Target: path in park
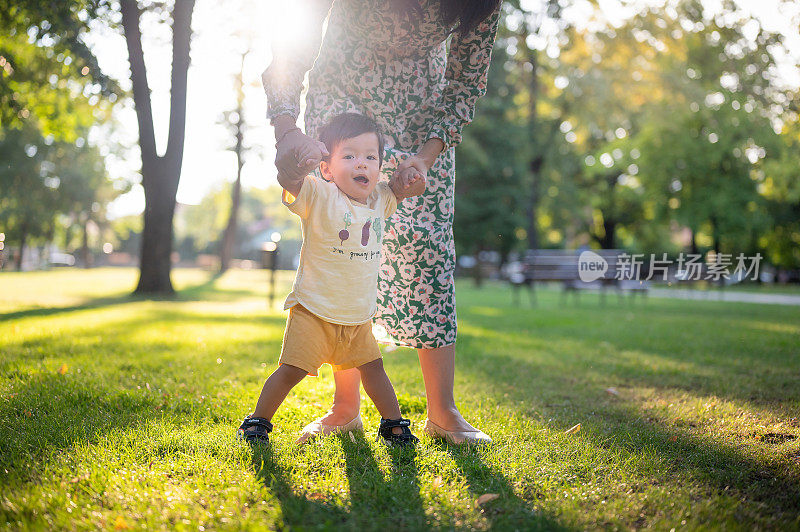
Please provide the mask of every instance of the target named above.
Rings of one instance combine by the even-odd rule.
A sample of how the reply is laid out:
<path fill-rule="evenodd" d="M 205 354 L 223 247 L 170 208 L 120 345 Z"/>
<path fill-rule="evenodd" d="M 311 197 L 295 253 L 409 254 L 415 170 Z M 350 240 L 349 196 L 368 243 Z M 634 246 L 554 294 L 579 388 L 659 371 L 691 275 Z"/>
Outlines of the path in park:
<path fill-rule="evenodd" d="M 751 293 L 742 291 L 718 290 L 666 289 L 653 288 L 648 291 L 649 296 L 658 297 L 697 300 L 740 302 L 786 305 L 793 305 L 800 306 L 800 295 L 772 294 Z"/>

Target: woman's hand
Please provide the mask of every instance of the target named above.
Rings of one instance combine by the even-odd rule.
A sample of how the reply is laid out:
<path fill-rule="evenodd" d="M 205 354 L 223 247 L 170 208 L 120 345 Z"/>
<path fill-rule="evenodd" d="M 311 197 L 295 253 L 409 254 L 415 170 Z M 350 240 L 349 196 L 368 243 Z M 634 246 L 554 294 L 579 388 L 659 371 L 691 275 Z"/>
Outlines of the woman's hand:
<path fill-rule="evenodd" d="M 417 170 L 413 165 L 402 169 L 398 168 L 394 173 L 389 184 L 398 201 L 413 196 L 424 194 L 426 184 L 424 175 Z"/>
<path fill-rule="evenodd" d="M 432 167 L 438 157 L 445 148 L 444 142 L 438 138 L 431 138 L 422 145 L 415 157 L 419 158 L 424 163 L 428 169 Z"/>
<path fill-rule="evenodd" d="M 400 185 L 395 192 L 399 199 L 422 194 L 425 190 L 428 171 L 434 164 L 438 156 L 443 150 L 445 145 L 439 138 L 433 138 L 426 141 L 417 153 L 402 160 L 393 175 L 391 181 Z"/>
<path fill-rule="evenodd" d="M 410 172 L 411 168 L 414 170 L 424 178 L 428 174 L 429 167 L 423 159 L 417 155 L 412 155 L 399 162 L 395 174 L 398 176 L 406 174 L 412 174 L 415 172 Z"/>
<path fill-rule="evenodd" d="M 324 144 L 306 135 L 292 123 L 291 125 L 280 123 L 275 124 L 276 135 L 279 139 L 276 145 L 276 155 L 275 164 L 279 174 L 290 180 L 294 180 L 303 177 L 312 171 L 319 165 L 323 158 L 329 154 Z"/>
<path fill-rule="evenodd" d="M 426 181 L 425 178 L 429 169 L 424 160 L 415 155 L 402 160 L 393 174 L 389 184 L 398 199 L 424 194 Z"/>

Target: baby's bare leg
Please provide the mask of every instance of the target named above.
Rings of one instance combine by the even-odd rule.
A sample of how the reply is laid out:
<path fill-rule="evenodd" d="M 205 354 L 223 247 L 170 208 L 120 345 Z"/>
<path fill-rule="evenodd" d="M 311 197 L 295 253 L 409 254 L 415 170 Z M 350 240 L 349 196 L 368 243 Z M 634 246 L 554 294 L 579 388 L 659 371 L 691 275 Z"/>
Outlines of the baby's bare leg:
<path fill-rule="evenodd" d="M 381 416 L 386 419 L 398 419 L 402 417 L 397 398 L 393 387 L 383 367 L 382 359 L 380 358 L 358 367 L 363 385 L 366 392 L 373 401 Z"/>
<path fill-rule="evenodd" d="M 306 370 L 286 364 L 282 364 L 272 373 L 265 383 L 263 387 L 255 409 L 252 415 L 254 417 L 260 417 L 271 420 L 280 405 L 291 390 L 295 386 L 307 375 Z"/>

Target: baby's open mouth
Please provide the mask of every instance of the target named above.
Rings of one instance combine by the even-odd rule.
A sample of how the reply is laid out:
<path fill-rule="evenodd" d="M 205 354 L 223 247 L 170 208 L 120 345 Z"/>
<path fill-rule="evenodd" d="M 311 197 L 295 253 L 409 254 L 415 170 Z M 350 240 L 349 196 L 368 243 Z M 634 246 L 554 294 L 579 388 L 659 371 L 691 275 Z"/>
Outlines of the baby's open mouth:
<path fill-rule="evenodd" d="M 369 182 L 368 178 L 366 176 L 362 175 L 359 175 L 354 177 L 354 180 L 360 183 L 368 184 Z"/>

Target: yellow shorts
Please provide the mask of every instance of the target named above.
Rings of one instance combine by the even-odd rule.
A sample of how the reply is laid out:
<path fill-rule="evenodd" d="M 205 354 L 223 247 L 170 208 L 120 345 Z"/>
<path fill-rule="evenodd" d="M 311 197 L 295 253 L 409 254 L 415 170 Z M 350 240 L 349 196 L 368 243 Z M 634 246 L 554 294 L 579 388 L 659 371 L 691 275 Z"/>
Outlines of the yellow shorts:
<path fill-rule="evenodd" d="M 356 367 L 381 358 L 381 353 L 372 331 L 372 322 L 351 326 L 334 324 L 326 321 L 315 315 L 298 303 L 290 309 L 284 336 L 279 362 L 303 369 L 310 375 L 317 376 L 317 370 L 324 363 L 330 364 L 335 372 Z"/>

